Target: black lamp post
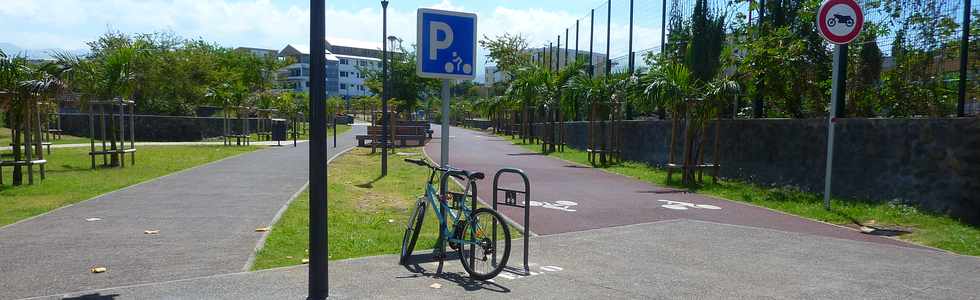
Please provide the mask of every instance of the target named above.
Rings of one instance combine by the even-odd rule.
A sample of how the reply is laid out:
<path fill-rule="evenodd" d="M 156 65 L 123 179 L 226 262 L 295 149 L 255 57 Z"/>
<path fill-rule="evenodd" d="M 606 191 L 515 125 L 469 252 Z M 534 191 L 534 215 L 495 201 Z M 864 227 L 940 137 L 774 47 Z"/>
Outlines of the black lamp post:
<path fill-rule="evenodd" d="M 326 96 L 325 43 L 325 0 L 310 0 L 310 29 L 311 49 L 310 98 L 311 116 L 309 173 L 310 185 L 309 235 L 310 257 L 309 266 L 308 299 L 315 300 L 327 299 L 328 293 L 328 257 L 327 182 L 327 168 L 326 109 L 325 104 Z"/>
<path fill-rule="evenodd" d="M 383 46 L 382 57 L 382 69 L 383 74 L 382 97 L 382 135 L 381 139 L 382 147 L 381 176 L 386 176 L 387 172 L 388 146 L 388 137 L 390 130 L 389 126 L 388 99 L 388 61 L 387 38 L 387 9 L 389 2 L 388 0 L 382 0 L 381 3 L 383 10 L 383 31 L 382 42 Z"/>

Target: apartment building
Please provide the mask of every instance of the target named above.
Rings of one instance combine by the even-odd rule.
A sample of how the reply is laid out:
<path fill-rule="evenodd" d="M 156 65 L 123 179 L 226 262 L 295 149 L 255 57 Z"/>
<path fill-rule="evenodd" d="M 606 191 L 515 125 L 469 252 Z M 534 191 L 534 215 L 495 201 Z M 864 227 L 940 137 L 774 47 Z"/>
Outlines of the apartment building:
<path fill-rule="evenodd" d="M 341 97 L 345 99 L 374 95 L 365 84 L 367 73 L 380 70 L 382 52 L 380 43 L 376 44 L 363 42 L 344 40 L 337 40 L 332 43 L 329 39 L 326 43 L 326 88 L 328 97 Z M 274 55 L 284 59 L 290 59 L 294 63 L 280 70 L 278 75 L 282 90 L 305 92 L 309 91 L 310 63 L 310 52 L 308 47 L 291 44 L 279 51 L 267 49 L 240 47 L 238 51 L 247 51 L 253 55 L 262 56 Z"/>

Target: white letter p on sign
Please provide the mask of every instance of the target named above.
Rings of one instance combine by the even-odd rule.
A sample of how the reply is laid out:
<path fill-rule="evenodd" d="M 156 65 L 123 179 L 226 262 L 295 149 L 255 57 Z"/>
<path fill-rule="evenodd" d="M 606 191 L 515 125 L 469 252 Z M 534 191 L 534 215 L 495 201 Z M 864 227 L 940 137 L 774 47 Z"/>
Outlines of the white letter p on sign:
<path fill-rule="evenodd" d="M 453 44 L 453 30 L 449 25 L 443 22 L 431 22 L 429 34 L 430 42 L 430 47 L 428 55 L 429 60 L 437 60 L 438 56 L 437 57 L 438 50 L 447 49 Z M 438 34 L 441 30 L 445 35 L 443 40 L 439 40 Z"/>

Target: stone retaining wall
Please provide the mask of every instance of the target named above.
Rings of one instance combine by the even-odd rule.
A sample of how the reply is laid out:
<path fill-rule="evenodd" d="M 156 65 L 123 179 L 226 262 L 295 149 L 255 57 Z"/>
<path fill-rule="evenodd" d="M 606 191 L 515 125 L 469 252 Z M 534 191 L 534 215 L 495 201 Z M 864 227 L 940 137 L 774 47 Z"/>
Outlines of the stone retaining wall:
<path fill-rule="evenodd" d="M 980 224 L 980 119 L 973 118 L 955 119 L 843 119 L 838 122 L 833 179 L 834 196 L 885 201 L 895 200 L 916 205 L 920 208 L 961 218 L 975 224 Z M 823 193 L 827 132 L 826 121 L 821 119 L 767 119 L 763 120 L 721 120 L 720 160 L 722 176 L 767 185 L 794 186 L 810 192 Z M 671 123 L 667 121 L 622 121 L 623 153 L 625 159 L 661 166 L 667 163 Z M 578 149 L 586 149 L 588 127 L 586 122 L 567 123 L 568 145 Z M 713 161 L 711 145 L 705 153 L 706 161 Z M 539 123 L 535 130 L 541 132 Z"/>

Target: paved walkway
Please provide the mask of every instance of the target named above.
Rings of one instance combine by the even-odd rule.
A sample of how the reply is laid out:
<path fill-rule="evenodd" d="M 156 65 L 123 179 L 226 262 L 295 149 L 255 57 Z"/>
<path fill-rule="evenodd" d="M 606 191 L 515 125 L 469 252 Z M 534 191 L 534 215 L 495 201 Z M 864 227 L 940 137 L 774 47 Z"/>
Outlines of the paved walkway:
<path fill-rule="evenodd" d="M 492 199 L 492 175 L 503 167 L 516 167 L 524 170 L 530 178 L 532 187 L 532 200 L 544 204 L 531 209 L 531 231 L 543 235 L 677 219 L 693 219 L 728 224 L 751 226 L 855 240 L 912 247 L 921 247 L 893 239 L 866 235 L 853 230 L 797 217 L 758 207 L 662 187 L 600 170 L 541 155 L 523 148 L 491 134 L 452 127 L 450 134 L 450 164 L 456 167 L 485 172 L 488 177 L 479 184 L 479 196 L 489 203 Z M 523 224 L 523 209 L 501 206 L 500 211 L 511 219 Z M 435 138 L 424 150 L 438 163 L 441 138 Z M 502 177 L 502 186 L 515 186 L 516 176 Z M 438 137 L 440 130 L 435 130 Z"/>
<path fill-rule="evenodd" d="M 135 142 L 136 147 L 143 146 L 191 146 L 222 145 L 225 143 L 221 141 L 215 142 Z M 287 141 L 280 142 L 272 141 L 254 141 L 250 142 L 251 145 L 260 146 L 277 146 L 275 145 L 290 146 L 294 143 L 291 139 Z M 92 146 L 88 143 L 82 144 L 61 144 L 51 145 L 51 149 L 80 148 L 84 148 Z M 4 147 L 0 147 L 0 150 L 4 151 L 8 151 L 13 148 L 9 146 Z M 302 143 L 309 142 L 305 140 L 297 141 Z M 101 144 L 97 144 L 96 147 L 101 147 Z"/>
<path fill-rule="evenodd" d="M 980 293 L 980 259 L 931 251 L 750 227 L 679 219 L 668 221 L 537 237 L 531 240 L 532 276 L 522 276 L 507 272 L 490 282 L 474 282 L 463 274 L 458 261 L 447 261 L 444 275 L 435 277 L 435 263 L 425 263 L 425 255 L 416 255 L 415 260 L 419 265 L 410 269 L 398 266 L 396 256 L 381 256 L 330 263 L 330 294 L 335 299 L 887 299 L 976 299 Z M 305 299 L 307 291 L 307 267 L 302 266 L 249 273 L 242 273 L 50 296 L 42 299 L 140 299 Z M 512 256 L 510 265 L 518 265 L 521 258 Z M 521 246 L 514 244 L 515 255 Z"/>
<path fill-rule="evenodd" d="M 277 214 L 308 181 L 308 142 L 295 147 L 290 146 L 265 149 L 202 166 L 114 192 L 0 229 L 0 299 L 10 299 L 67 292 L 239 272 L 245 268 L 264 233 L 256 232 L 256 228 L 271 226 Z M 337 148 L 328 147 L 332 155 L 354 145 L 354 134 L 364 131 L 364 127 L 357 127 L 341 137 Z M 94 266 L 108 267 L 108 273 L 92 274 L 89 269 Z M 143 234 L 147 230 L 160 230 L 158 235 Z M 97 221 L 86 221 L 90 218 L 101 218 Z"/>

